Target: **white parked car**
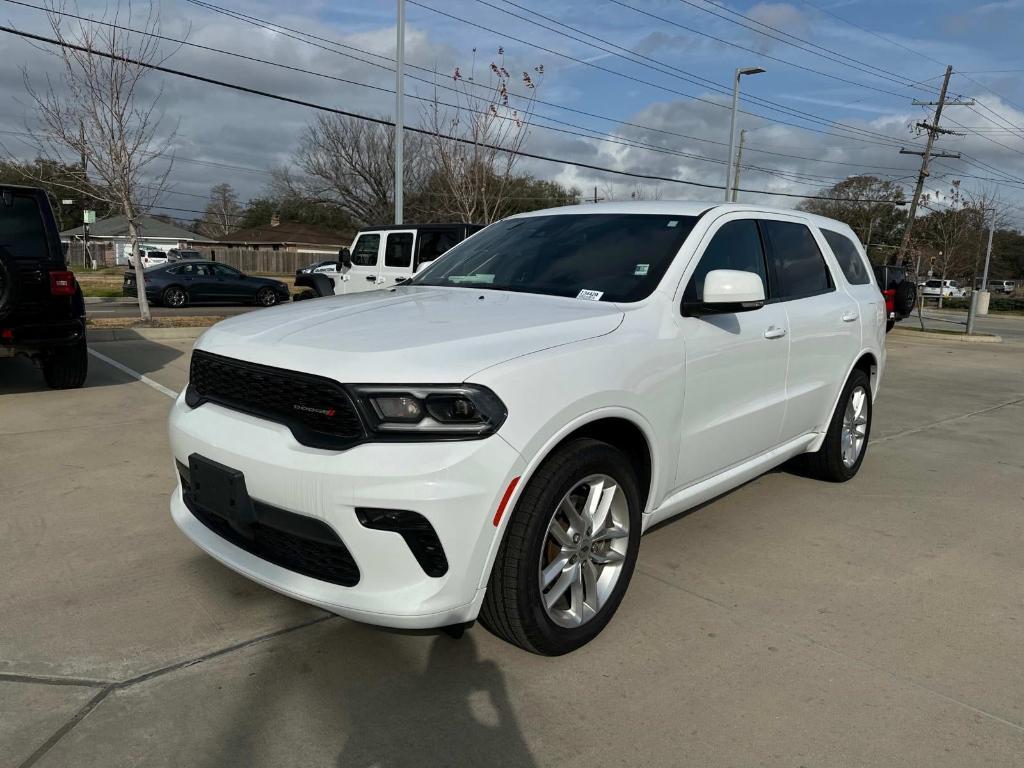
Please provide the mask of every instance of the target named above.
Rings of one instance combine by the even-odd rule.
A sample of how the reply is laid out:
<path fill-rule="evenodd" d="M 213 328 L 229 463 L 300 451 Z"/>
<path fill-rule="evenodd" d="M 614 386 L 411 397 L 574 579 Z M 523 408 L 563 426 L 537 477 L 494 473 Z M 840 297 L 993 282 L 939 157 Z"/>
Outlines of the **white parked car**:
<path fill-rule="evenodd" d="M 209 329 L 195 344 L 188 387 L 171 409 L 169 438 L 181 481 L 170 498 L 173 520 L 192 541 L 227 566 L 277 591 L 358 621 L 399 628 L 461 628 L 478 619 L 495 634 L 530 651 L 551 655 L 569 652 L 594 638 L 614 615 L 634 571 L 642 531 L 794 458 L 822 480 L 847 481 L 861 468 L 871 428 L 872 406 L 885 363 L 885 306 L 862 247 L 848 226 L 810 214 L 734 204 L 647 202 L 574 206 L 519 215 L 488 226 L 398 287 L 306 302 L 228 319 Z"/>
<path fill-rule="evenodd" d="M 919 284 L 922 295 L 926 297 L 936 298 L 940 296 L 940 292 L 943 298 L 961 298 L 967 296 L 967 290 L 954 280 L 948 280 L 930 279 Z"/>
<path fill-rule="evenodd" d="M 1012 280 L 991 280 L 988 284 L 988 291 L 995 293 L 1001 293 L 1011 295 L 1016 291 L 1016 282 Z"/>
<path fill-rule="evenodd" d="M 145 268 L 166 264 L 168 260 L 168 256 L 166 252 L 160 250 L 140 249 L 142 267 Z"/>

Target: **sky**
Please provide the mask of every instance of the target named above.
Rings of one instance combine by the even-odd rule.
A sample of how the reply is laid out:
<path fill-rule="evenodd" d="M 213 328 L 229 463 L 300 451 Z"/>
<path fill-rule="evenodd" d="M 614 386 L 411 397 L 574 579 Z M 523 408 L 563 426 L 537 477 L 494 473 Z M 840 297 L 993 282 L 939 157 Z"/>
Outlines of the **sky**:
<path fill-rule="evenodd" d="M 721 199 L 725 175 L 733 72 L 739 67 L 762 66 L 767 72 L 743 78 L 738 129 L 746 129 L 741 187 L 774 194 L 741 193 L 740 200 L 792 207 L 811 194 L 855 173 L 872 173 L 912 188 L 921 158 L 899 153 L 900 147 L 918 151 L 925 141 L 913 123 L 929 118 L 932 108 L 911 103 L 936 99 L 946 63 L 955 67 L 949 94 L 975 105 L 946 107 L 942 125 L 967 134 L 941 136 L 936 149 L 962 153 L 962 159 L 938 159 L 925 188 L 941 208 L 955 179 L 970 193 L 995 192 L 1008 207 L 1007 224 L 1024 228 L 1024 58 L 1018 32 L 1024 25 L 1024 0 L 997 0 L 985 3 L 945 0 L 798 0 L 783 2 L 702 0 L 407 0 L 405 113 L 408 124 L 421 124 L 433 86 L 451 87 L 455 68 L 478 84 L 487 84 L 491 62 L 502 64 L 514 77 L 513 93 L 537 96 L 525 149 L 547 157 L 707 185 L 644 181 L 555 162 L 522 159 L 517 170 L 580 188 L 589 197 L 625 199 L 642 183 L 642 193 L 669 199 Z M 292 0 L 288 3 L 215 0 L 218 6 L 260 20 L 262 27 L 183 0 L 160 2 L 162 34 L 193 45 L 164 44 L 170 67 L 361 114 L 391 117 L 394 111 L 395 2 Z M 194 218 L 214 184 L 230 182 L 243 201 L 264 192 L 270 168 L 287 164 L 315 110 L 153 72 L 146 88 L 162 89 L 163 130 L 176 128 L 172 190 L 161 202 L 166 214 Z M 39 45 L 0 31 L 0 141 L 7 153 L 21 158 L 33 154 L 24 134 L 39 125 L 23 82 L 61 81 L 57 60 Z M 47 19 L 39 10 L 0 0 L 3 26 L 48 35 Z M 63 9 L 101 19 L 115 3 L 82 0 Z M 318 76 L 231 57 L 217 51 L 229 51 L 315 72 Z M 523 87 L 519 73 L 529 71 L 539 82 L 532 92 Z"/>

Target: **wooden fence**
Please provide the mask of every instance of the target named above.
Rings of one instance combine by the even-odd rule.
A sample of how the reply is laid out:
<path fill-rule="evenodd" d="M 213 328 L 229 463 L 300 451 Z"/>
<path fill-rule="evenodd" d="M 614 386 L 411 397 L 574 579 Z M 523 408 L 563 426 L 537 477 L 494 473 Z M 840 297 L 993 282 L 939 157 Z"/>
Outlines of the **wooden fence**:
<path fill-rule="evenodd" d="M 330 258 L 329 254 L 322 255 L 282 250 L 234 248 L 212 246 L 210 247 L 201 246 L 195 248 L 206 258 L 232 266 L 250 274 L 292 274 L 298 269 L 314 262 Z"/>
<path fill-rule="evenodd" d="M 89 257 L 87 260 L 84 243 L 80 241 L 74 241 L 69 244 L 66 258 L 69 266 L 91 268 L 93 260 L 98 267 L 111 267 L 116 266 L 115 260 L 116 252 L 114 244 L 109 242 L 102 242 L 90 241 L 88 248 Z"/>

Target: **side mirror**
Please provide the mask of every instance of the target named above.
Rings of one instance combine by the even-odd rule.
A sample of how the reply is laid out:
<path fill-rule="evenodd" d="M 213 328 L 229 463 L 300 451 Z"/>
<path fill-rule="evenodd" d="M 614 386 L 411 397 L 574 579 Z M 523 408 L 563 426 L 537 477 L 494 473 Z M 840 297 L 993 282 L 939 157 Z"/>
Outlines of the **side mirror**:
<path fill-rule="evenodd" d="M 764 305 L 765 299 L 764 286 L 760 276 L 752 272 L 733 270 L 713 270 L 705 276 L 702 302 L 684 303 L 683 314 L 689 316 L 743 312 L 759 309 Z"/>
<path fill-rule="evenodd" d="M 339 252 L 339 265 L 338 272 L 343 268 L 348 269 L 352 267 L 351 255 L 349 249 L 343 247 Z"/>

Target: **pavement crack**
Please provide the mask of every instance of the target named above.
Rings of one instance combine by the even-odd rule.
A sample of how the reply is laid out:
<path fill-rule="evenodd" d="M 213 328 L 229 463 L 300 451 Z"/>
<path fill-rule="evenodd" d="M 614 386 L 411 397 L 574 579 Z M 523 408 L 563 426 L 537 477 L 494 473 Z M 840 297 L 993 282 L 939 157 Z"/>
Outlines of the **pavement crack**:
<path fill-rule="evenodd" d="M 305 622 L 290 626 L 211 651 L 202 655 L 150 671 L 125 680 L 115 682 L 74 680 L 70 678 L 43 677 L 39 676 L 0 674 L 0 680 L 62 685 L 80 685 L 99 686 L 100 690 L 26 759 L 17 768 L 29 768 L 37 762 L 101 703 L 111 693 L 129 688 L 152 679 L 238 651 L 277 637 L 297 631 L 337 618 L 335 614 L 326 614 Z"/>
<path fill-rule="evenodd" d="M 113 681 L 96 680 L 92 679 L 55 676 L 28 675 L 12 673 L 0 673 L 0 682 L 45 685 L 59 685 L 83 687 L 93 687 L 100 688 L 115 685 Z"/>
<path fill-rule="evenodd" d="M 914 434 L 939 426 L 980 415 L 986 414 L 1010 406 L 1024 404 L 1024 396 L 981 409 L 949 417 L 915 427 L 909 428 L 893 434 L 871 439 L 871 444 L 878 444 Z"/>

